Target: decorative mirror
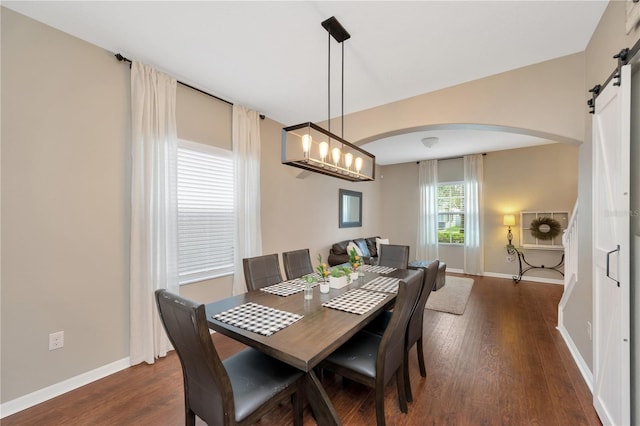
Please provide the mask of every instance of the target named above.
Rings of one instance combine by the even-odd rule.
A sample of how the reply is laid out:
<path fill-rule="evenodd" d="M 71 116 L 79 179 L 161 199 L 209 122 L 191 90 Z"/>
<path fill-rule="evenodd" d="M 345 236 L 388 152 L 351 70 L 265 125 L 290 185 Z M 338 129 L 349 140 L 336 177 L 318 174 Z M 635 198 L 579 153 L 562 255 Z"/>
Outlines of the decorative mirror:
<path fill-rule="evenodd" d="M 341 189 L 339 191 L 339 228 L 358 227 L 362 227 L 362 193 L 360 192 Z"/>

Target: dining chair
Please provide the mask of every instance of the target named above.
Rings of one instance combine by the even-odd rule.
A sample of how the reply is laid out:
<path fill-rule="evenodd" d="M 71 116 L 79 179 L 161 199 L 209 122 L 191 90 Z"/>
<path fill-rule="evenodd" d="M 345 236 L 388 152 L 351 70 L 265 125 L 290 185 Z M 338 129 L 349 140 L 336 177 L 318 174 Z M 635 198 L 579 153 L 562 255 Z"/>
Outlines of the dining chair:
<path fill-rule="evenodd" d="M 408 356 L 411 349 L 416 345 L 419 369 L 422 377 L 426 377 L 426 370 L 424 358 L 423 343 L 422 337 L 423 335 L 424 311 L 426 303 L 434 285 L 438 273 L 439 261 L 435 260 L 424 266 L 411 267 L 410 269 L 423 270 L 423 279 L 419 293 L 416 297 L 414 306 L 409 320 L 407 324 L 405 343 L 404 360 L 404 371 L 407 402 L 413 402 L 409 372 Z M 366 331 L 380 335 L 384 334 L 392 316 L 392 311 L 384 311 L 369 324 L 365 328 Z"/>
<path fill-rule="evenodd" d="M 282 255 L 283 263 L 287 280 L 289 280 L 313 273 L 313 268 L 310 256 L 309 249 L 294 250 L 296 251 L 283 252 Z"/>
<path fill-rule="evenodd" d="M 375 389 L 376 422 L 378 426 L 385 426 L 384 397 L 384 387 L 395 376 L 397 384 L 398 397 L 400 408 L 403 413 L 408 412 L 403 368 L 404 358 L 404 345 L 407 325 L 413 308 L 423 282 L 423 270 L 412 270 L 399 284 L 398 293 L 391 319 L 383 335 L 362 331 L 356 334 L 319 364 L 320 368 L 335 372 L 343 377 Z"/>
<path fill-rule="evenodd" d="M 302 425 L 303 395 L 303 372 L 251 348 L 245 349 L 221 362 L 210 335 L 205 313 L 205 306 L 179 296 L 164 290 L 156 290 L 155 295 L 159 314 L 170 341 L 177 353 L 182 367 L 185 398 L 185 425 L 195 425 L 196 414 L 209 425 L 244 425 L 253 424 L 268 412 L 282 403 L 293 403 L 294 425 Z"/>
<path fill-rule="evenodd" d="M 424 312 L 426 303 L 434 286 L 437 277 L 440 260 L 434 260 L 425 267 L 417 267 L 423 270 L 423 281 L 421 290 L 407 326 L 404 356 L 404 370 L 407 402 L 413 402 L 410 380 L 408 359 L 410 350 L 416 344 L 418 363 L 421 376 L 426 378 L 426 370 L 424 356 L 423 343 Z"/>
<path fill-rule="evenodd" d="M 409 260 L 409 246 L 385 244 L 381 244 L 378 259 L 378 265 L 402 269 L 407 269 Z"/>
<path fill-rule="evenodd" d="M 283 281 L 278 258 L 278 253 L 265 255 L 248 258 L 243 258 L 243 266 L 246 285 L 249 291 L 256 290 L 263 287 L 278 283 Z"/>

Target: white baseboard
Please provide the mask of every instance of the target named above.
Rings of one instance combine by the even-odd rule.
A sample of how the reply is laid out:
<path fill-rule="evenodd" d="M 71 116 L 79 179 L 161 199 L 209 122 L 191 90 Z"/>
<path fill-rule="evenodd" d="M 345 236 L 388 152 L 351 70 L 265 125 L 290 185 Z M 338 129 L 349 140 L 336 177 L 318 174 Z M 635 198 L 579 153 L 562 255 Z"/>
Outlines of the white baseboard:
<path fill-rule="evenodd" d="M 15 399 L 7 402 L 0 405 L 0 419 L 36 405 L 75 389 L 130 367 L 130 361 L 128 357 L 106 365 L 71 378 Z"/>
<path fill-rule="evenodd" d="M 539 282 L 542 283 L 555 284 L 564 285 L 564 280 L 553 279 L 538 277 L 522 277 L 521 281 Z M 500 278 L 513 279 L 514 274 L 509 274 L 489 272 L 486 272 L 482 275 L 486 276 Z"/>
<path fill-rule="evenodd" d="M 570 335 L 564 326 L 557 327 L 557 329 L 560 333 L 568 348 L 590 391 L 593 395 L 593 377 L 591 371 L 585 362 L 581 355 L 570 336 Z"/>

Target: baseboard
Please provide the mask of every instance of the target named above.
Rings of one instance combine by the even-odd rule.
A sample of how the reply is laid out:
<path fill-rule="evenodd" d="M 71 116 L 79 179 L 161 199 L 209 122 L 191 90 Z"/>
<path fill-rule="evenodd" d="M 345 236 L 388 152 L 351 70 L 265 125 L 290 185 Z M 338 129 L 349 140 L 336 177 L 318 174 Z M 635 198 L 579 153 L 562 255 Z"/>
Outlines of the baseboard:
<path fill-rule="evenodd" d="M 591 371 L 585 362 L 581 355 L 570 336 L 570 335 L 564 326 L 555 327 L 560 333 L 572 356 L 588 387 L 591 393 L 593 394 L 593 377 Z"/>
<path fill-rule="evenodd" d="M 130 367 L 130 362 L 129 357 L 127 357 L 63 381 L 39 390 L 7 402 L 0 405 L 0 419 L 36 405 L 70 391 Z"/>
<path fill-rule="evenodd" d="M 537 282 L 542 283 L 553 284 L 564 285 L 564 280 L 552 279 L 548 278 L 536 277 L 522 277 L 521 281 Z M 497 273 L 491 272 L 485 272 L 483 275 L 485 276 L 499 278 L 513 279 L 514 275 L 512 274 Z"/>

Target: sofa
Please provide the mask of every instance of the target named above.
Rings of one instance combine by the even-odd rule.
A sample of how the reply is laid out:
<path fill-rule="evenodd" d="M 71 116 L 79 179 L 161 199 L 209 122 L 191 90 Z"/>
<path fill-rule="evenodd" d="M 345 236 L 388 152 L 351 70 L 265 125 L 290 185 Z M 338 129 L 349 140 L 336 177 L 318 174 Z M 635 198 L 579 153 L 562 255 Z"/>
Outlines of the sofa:
<path fill-rule="evenodd" d="M 378 256 L 376 244 L 376 238 L 381 238 L 375 236 L 374 237 L 362 238 L 341 241 L 332 245 L 330 249 L 327 261 L 329 266 L 333 266 L 349 262 L 349 255 L 347 248 L 350 242 L 356 244 L 362 253 L 362 256 L 365 264 L 375 264 Z"/>

